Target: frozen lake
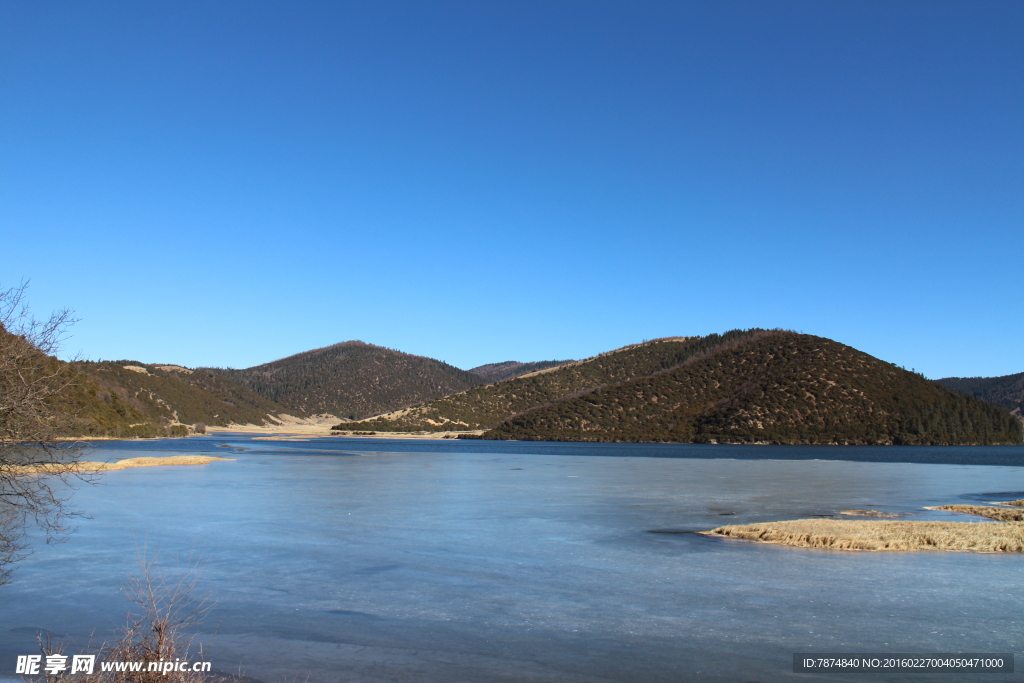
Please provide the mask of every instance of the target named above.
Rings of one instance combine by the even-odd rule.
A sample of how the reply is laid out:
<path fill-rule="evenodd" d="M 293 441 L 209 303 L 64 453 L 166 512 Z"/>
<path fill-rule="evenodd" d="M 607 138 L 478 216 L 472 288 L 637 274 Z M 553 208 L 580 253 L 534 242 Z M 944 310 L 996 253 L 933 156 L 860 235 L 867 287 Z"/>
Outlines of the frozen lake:
<path fill-rule="evenodd" d="M 118 590 L 137 569 L 136 548 L 160 549 L 161 564 L 171 568 L 194 551 L 203 564 L 202 588 L 216 603 L 200 641 L 217 631 L 208 657 L 215 669 L 271 683 L 355 681 L 814 681 L 1019 680 L 1020 674 L 811 675 L 791 673 L 793 652 L 1018 652 L 1024 631 L 1024 557 L 957 553 L 858 553 L 769 546 L 654 530 L 694 531 L 729 524 L 834 514 L 850 507 L 906 512 L 921 520 L 947 514 L 920 512 L 922 506 L 1023 496 L 1024 448 L 817 448 L 385 441 L 342 439 L 296 442 L 214 437 L 100 444 L 86 460 L 205 452 L 238 459 L 204 466 L 135 469 L 106 473 L 99 485 L 80 487 L 73 503 L 90 515 L 66 544 L 42 546 L 18 567 L 11 584 L 0 588 L 0 678 L 14 675 L 14 656 L 35 652 L 34 631 L 43 628 L 85 644 L 93 630 L 99 641 L 123 623 L 127 604 Z"/>

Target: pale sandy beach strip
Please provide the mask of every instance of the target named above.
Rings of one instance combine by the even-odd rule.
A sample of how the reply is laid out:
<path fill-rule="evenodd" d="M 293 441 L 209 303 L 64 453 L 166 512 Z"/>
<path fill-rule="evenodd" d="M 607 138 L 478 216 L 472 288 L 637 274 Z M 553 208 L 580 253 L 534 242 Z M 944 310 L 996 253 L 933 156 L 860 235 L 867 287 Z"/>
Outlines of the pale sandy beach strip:
<path fill-rule="evenodd" d="M 216 461 L 235 461 L 233 459 L 201 455 L 177 455 L 161 457 L 141 457 L 124 459 L 116 462 L 104 462 L 82 461 L 68 465 L 63 464 L 47 465 L 34 465 L 22 466 L 16 470 L 18 474 L 62 473 L 67 472 L 100 472 L 142 467 L 197 465 L 207 464 Z"/>

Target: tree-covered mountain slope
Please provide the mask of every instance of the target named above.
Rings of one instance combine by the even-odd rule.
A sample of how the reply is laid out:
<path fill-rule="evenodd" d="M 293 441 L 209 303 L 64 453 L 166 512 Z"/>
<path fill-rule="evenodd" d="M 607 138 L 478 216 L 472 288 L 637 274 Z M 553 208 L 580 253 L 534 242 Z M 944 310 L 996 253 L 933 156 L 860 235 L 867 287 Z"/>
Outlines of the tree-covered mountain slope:
<path fill-rule="evenodd" d="M 132 437 L 185 436 L 189 428 L 152 414 L 124 388 L 90 375 L 86 370 L 95 364 L 66 362 L 48 354 L 44 330 L 42 348 L 30 337 L 10 333 L 0 323 L 0 423 L 3 427 L 0 441 L 26 439 L 30 441 L 86 436 L 127 438 Z"/>
<path fill-rule="evenodd" d="M 190 431 L 188 426 L 156 418 L 145 411 L 138 401 L 133 400 L 129 391 L 101 384 L 95 377 L 75 371 L 75 379 L 64 395 L 54 399 L 62 414 L 66 416 L 58 430 L 60 437 L 73 437 L 145 438 L 186 436 Z"/>
<path fill-rule="evenodd" d="M 948 388 L 974 397 L 986 401 L 1009 411 L 1019 418 L 1024 420 L 1024 372 L 1016 374 L 996 377 L 973 377 L 969 378 L 953 377 L 939 379 L 934 381 Z"/>
<path fill-rule="evenodd" d="M 484 378 L 434 359 L 408 354 L 358 341 L 349 341 L 299 354 L 247 369 L 211 369 L 274 402 L 280 403 L 292 412 L 305 415 L 330 414 L 349 419 L 363 418 L 462 391 L 486 383 Z"/>
<path fill-rule="evenodd" d="M 338 429 L 350 429 L 380 431 L 426 431 L 487 429 L 497 426 L 510 417 L 603 386 L 613 385 L 666 370 L 719 346 L 736 343 L 740 340 L 775 333 L 762 330 L 736 331 L 721 335 L 715 334 L 704 337 L 660 339 L 629 346 L 586 359 L 569 363 L 491 384 L 381 416 L 376 419 L 338 425 Z"/>
<path fill-rule="evenodd" d="M 181 424 L 192 425 L 262 424 L 273 421 L 274 416 L 292 411 L 209 369 L 191 369 L 175 365 L 147 364 L 134 361 L 76 362 L 76 369 L 93 380 L 99 387 L 98 396 L 105 401 L 123 401 L 156 423 L 166 425 Z"/>
<path fill-rule="evenodd" d="M 852 348 L 824 338 L 788 332 L 740 338 L 737 343 L 721 345 L 671 370 L 605 387 L 517 415 L 482 436 L 488 439 L 558 440 L 584 441 L 824 444 L 1021 444 L 1022 424 L 1004 410 L 946 388 Z"/>
<path fill-rule="evenodd" d="M 472 368 L 468 371 L 484 378 L 487 382 L 491 383 L 558 366 L 572 361 L 566 360 L 562 361 L 541 361 L 525 363 L 514 361 L 486 364 Z"/>

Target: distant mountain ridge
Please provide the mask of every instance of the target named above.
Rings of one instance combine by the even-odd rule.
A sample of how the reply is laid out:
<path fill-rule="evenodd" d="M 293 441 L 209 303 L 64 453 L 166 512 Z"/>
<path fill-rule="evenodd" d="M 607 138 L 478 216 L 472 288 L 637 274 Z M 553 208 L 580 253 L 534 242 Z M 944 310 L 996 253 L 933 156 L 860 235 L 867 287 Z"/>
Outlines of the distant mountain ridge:
<path fill-rule="evenodd" d="M 504 362 L 476 368 L 493 376 L 517 373 L 495 382 L 436 360 L 359 342 L 344 342 L 240 371 L 124 361 L 66 363 L 50 356 L 48 362 L 68 366 L 77 377 L 65 394 L 53 400 L 66 407 L 68 435 L 125 437 L 183 436 L 205 425 L 274 424 L 286 413 L 299 417 L 327 413 L 378 417 L 339 423 L 335 429 L 377 431 L 485 431 L 483 438 L 536 440 L 826 444 L 978 444 L 1023 443 L 1024 423 L 994 403 L 1000 402 L 1020 414 L 1024 373 L 995 378 L 947 378 L 934 382 L 834 341 L 788 331 L 752 329 L 698 337 L 665 338 L 631 345 L 578 361 Z"/>
<path fill-rule="evenodd" d="M 812 444 L 977 444 L 1022 443 L 1022 425 L 1007 411 L 949 390 L 918 375 L 831 340 L 788 331 L 752 329 L 702 337 L 654 340 L 483 386 L 362 421 L 337 425 L 337 430 L 396 431 L 453 431 L 486 430 L 481 438 L 502 439 L 592 441 L 641 441 Z"/>
<path fill-rule="evenodd" d="M 409 354 L 359 341 L 349 341 L 312 350 L 246 369 L 209 369 L 298 414 L 331 414 L 347 419 L 359 419 L 466 390 L 486 383 L 485 378 L 435 359 Z"/>
<path fill-rule="evenodd" d="M 697 354 L 744 337 L 770 333 L 763 330 L 736 330 L 724 334 L 687 338 L 677 337 L 652 340 L 620 348 L 589 358 L 566 363 L 496 383 L 486 385 L 351 425 L 339 425 L 339 429 L 358 429 L 376 431 L 435 431 L 491 429 L 512 416 L 598 388 L 653 374 L 676 366 Z"/>
<path fill-rule="evenodd" d="M 516 361 L 508 361 L 483 365 L 470 369 L 469 372 L 479 375 L 491 383 L 516 377 L 533 372 L 562 365 L 574 361 L 566 360 L 559 361 L 554 360 L 550 361 L 541 361 L 525 363 Z"/>
<path fill-rule="evenodd" d="M 1004 410 L 953 391 L 852 348 L 827 339 L 792 332 L 774 331 L 765 334 L 749 335 L 716 346 L 667 371 L 600 388 L 516 415 L 484 434 L 482 438 L 535 440 L 814 444 L 1021 444 L 1023 426 Z"/>
<path fill-rule="evenodd" d="M 945 387 L 993 404 L 1009 411 L 1024 421 L 1024 372 L 1010 375 L 994 377 L 973 377 L 969 378 L 951 377 L 935 380 L 935 382 Z"/>

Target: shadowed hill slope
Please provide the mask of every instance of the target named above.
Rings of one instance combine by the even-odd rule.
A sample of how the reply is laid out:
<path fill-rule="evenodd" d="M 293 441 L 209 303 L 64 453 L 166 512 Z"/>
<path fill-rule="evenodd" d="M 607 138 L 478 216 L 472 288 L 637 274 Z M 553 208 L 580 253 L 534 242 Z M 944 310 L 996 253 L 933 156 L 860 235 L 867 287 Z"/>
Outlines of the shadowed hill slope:
<path fill-rule="evenodd" d="M 338 425 L 337 429 L 363 429 L 377 431 L 425 431 L 487 429 L 498 425 L 511 416 L 604 386 L 617 384 L 634 378 L 643 377 L 677 366 L 688 359 L 721 345 L 733 343 L 740 339 L 775 333 L 761 330 L 749 330 L 704 337 L 660 339 L 629 346 L 586 359 L 565 364 L 474 389 L 355 424 L 349 423 Z"/>
<path fill-rule="evenodd" d="M 565 364 L 573 361 L 542 361 L 526 363 L 515 361 L 508 361 L 483 365 L 471 369 L 468 371 L 480 376 L 491 383 L 513 378 L 525 374 Z"/>
<path fill-rule="evenodd" d="M 208 425 L 247 424 L 261 424 L 273 420 L 272 416 L 288 412 L 286 408 L 218 374 L 206 369 L 193 370 L 176 365 L 146 364 L 134 361 L 78 362 L 73 364 L 76 369 L 96 382 L 99 388 L 98 397 L 105 402 L 118 401 L 126 403 L 150 420 L 162 425 L 203 423 Z"/>
<path fill-rule="evenodd" d="M 585 441 L 822 444 L 1019 444 L 1022 440 L 1021 424 L 1004 410 L 953 391 L 852 348 L 827 339 L 788 332 L 739 339 L 667 371 L 602 388 L 518 415 L 483 435 L 486 439 L 556 440 Z"/>
<path fill-rule="evenodd" d="M 350 419 L 362 418 L 462 391 L 486 383 L 482 377 L 434 359 L 409 354 L 357 341 L 349 341 L 299 354 L 247 369 L 211 369 L 264 397 L 300 414 L 331 414 Z"/>
<path fill-rule="evenodd" d="M 89 436 L 122 438 L 141 437 L 184 436 L 189 432 L 188 427 L 174 420 L 162 419 L 134 396 L 134 392 L 112 381 L 100 378 L 88 372 L 103 364 L 83 362 L 68 363 L 53 357 L 24 337 L 9 333 L 0 325 L 0 397 L 0 424 L 4 425 L 0 439 L 33 440 Z"/>
<path fill-rule="evenodd" d="M 995 377 L 977 377 L 967 378 L 953 377 L 934 380 L 939 384 L 955 391 L 969 395 L 981 400 L 986 401 L 1011 412 L 1024 421 L 1024 372 L 1011 375 Z"/>

